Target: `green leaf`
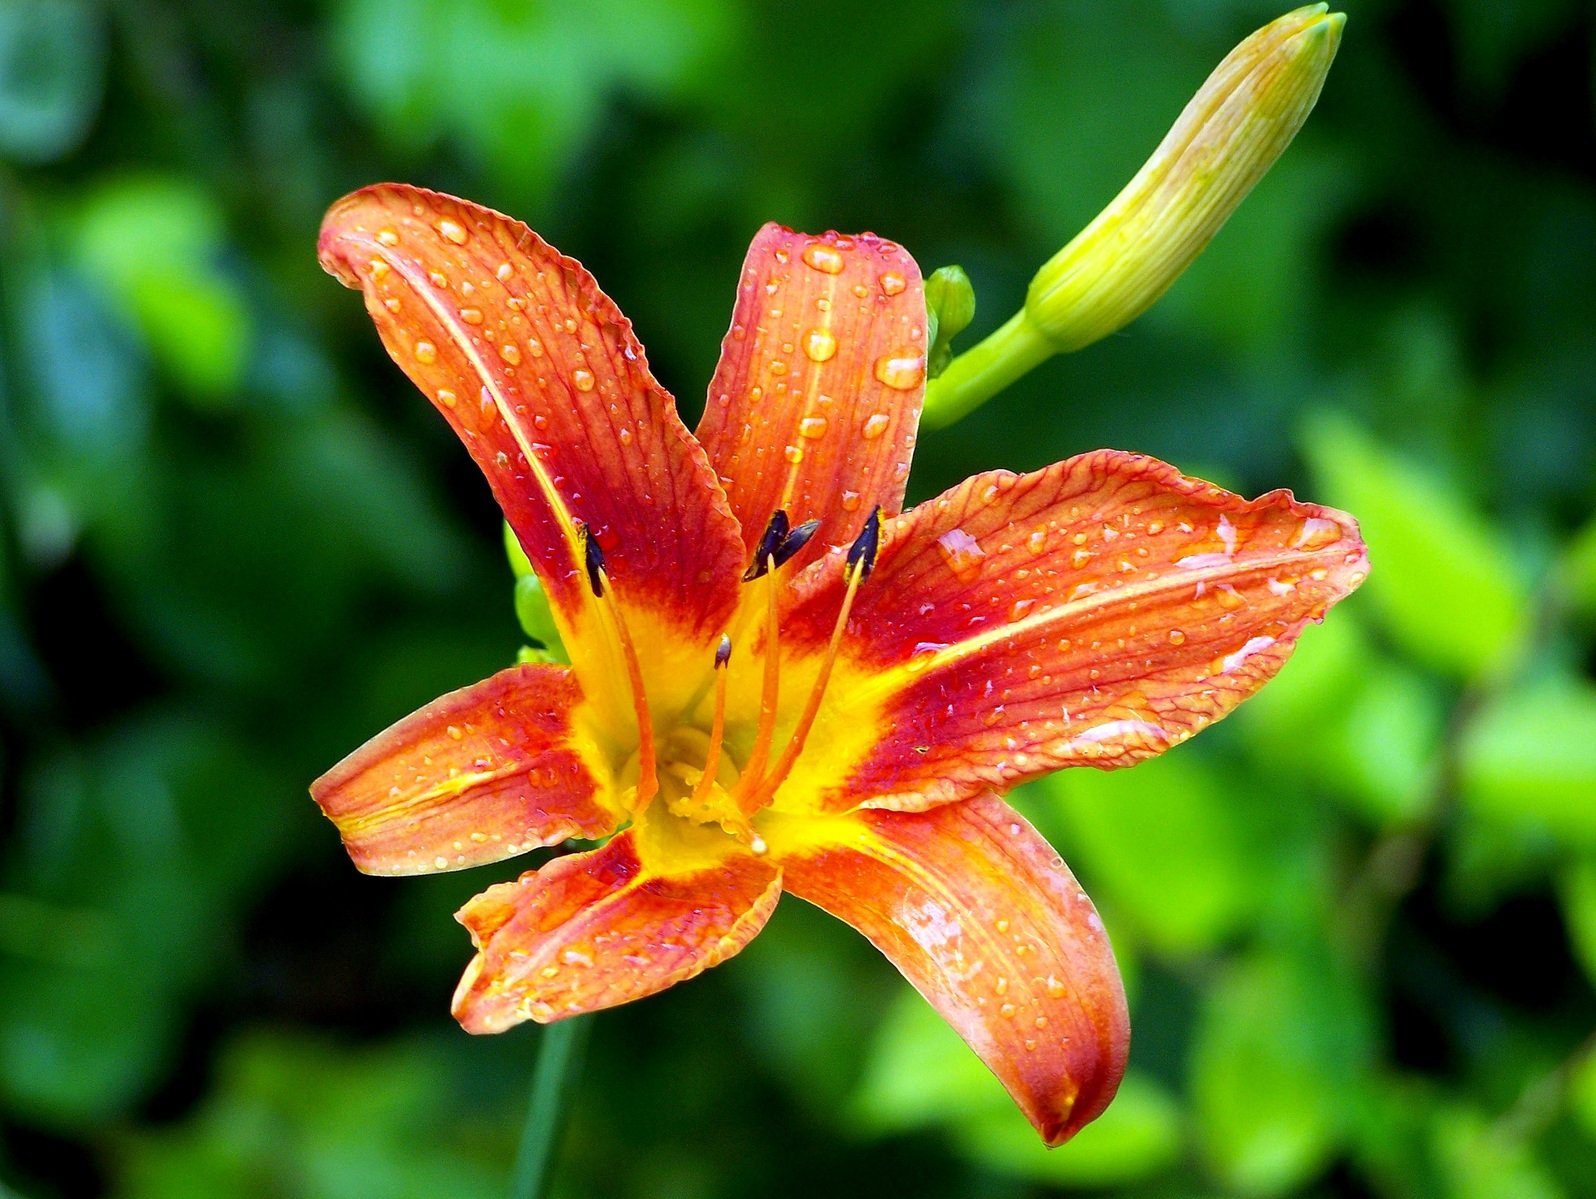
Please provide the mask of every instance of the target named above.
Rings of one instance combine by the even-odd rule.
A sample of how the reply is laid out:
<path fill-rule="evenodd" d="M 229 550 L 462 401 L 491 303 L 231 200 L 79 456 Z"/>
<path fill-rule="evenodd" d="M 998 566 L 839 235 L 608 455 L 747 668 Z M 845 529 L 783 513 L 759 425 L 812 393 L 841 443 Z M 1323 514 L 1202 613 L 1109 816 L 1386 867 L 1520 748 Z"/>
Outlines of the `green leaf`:
<path fill-rule="evenodd" d="M 1374 649 L 1354 614 L 1338 612 L 1323 625 L 1307 629 L 1286 668 L 1248 703 L 1236 726 L 1260 762 L 1299 789 L 1306 777 L 1377 827 L 1389 827 L 1416 819 L 1433 791 L 1436 747 L 1445 722 L 1444 700 L 1428 678 Z"/>
<path fill-rule="evenodd" d="M 1369 605 L 1389 635 L 1420 662 L 1463 679 L 1478 678 L 1500 664 L 1516 647 L 1527 620 L 1527 596 L 1501 534 L 1471 507 L 1467 500 L 1424 467 L 1381 446 L 1343 417 L 1323 416 L 1308 423 L 1302 445 L 1328 501 L 1349 511 L 1359 522 L 1370 552 Z"/>
<path fill-rule="evenodd" d="M 76 0 L 10 0 L 0 7 L 0 155 L 34 163 L 53 161 L 72 151 L 84 138 L 99 108 L 104 85 L 106 53 L 105 21 L 99 6 Z"/>
<path fill-rule="evenodd" d="M 1153 1178 L 1175 1164 L 1182 1151 L 1182 1120 L 1177 1102 L 1161 1084 L 1135 1069 L 1128 1072 L 1107 1111 L 1061 1148 L 1048 1150 L 1020 1112 L 1010 1103 L 953 1124 L 954 1143 L 966 1159 L 999 1173 L 1042 1184 L 1094 1187 L 1123 1186 Z"/>
<path fill-rule="evenodd" d="M 1213 947 L 1238 928 L 1262 898 L 1248 811 L 1236 802 L 1235 787 L 1223 784 L 1201 756 L 1183 752 L 1153 759 L 1125 772 L 1067 771 L 1042 782 L 1036 789 L 1050 797 L 1056 847 L 1102 898 L 1154 948 L 1170 954 L 1193 954 Z"/>
<path fill-rule="evenodd" d="M 1290 954 L 1261 954 L 1233 964 L 1205 996 L 1191 1056 L 1191 1094 L 1204 1153 L 1216 1172 L 1234 1188 L 1251 1195 L 1276 1195 L 1304 1184 L 1330 1163 L 1347 1135 L 1371 1049 L 1364 1002 L 1335 963 L 1304 951 Z"/>
<path fill-rule="evenodd" d="M 242 376 L 251 339 L 248 309 L 238 288 L 219 266 L 224 240 L 223 219 L 215 200 L 189 180 L 159 176 L 123 176 L 100 186 L 84 204 L 77 231 L 76 254 L 81 266 L 127 313 L 155 357 L 193 397 L 210 402 L 229 401 Z"/>
<path fill-rule="evenodd" d="M 1563 1193 L 1537 1157 L 1533 1146 L 1516 1137 L 1502 1135 L 1475 1109 L 1459 1105 L 1442 1108 L 1433 1120 L 1430 1134 L 1432 1150 L 1441 1168 L 1445 1199 L 1560 1199 Z"/>
<path fill-rule="evenodd" d="M 1559 887 L 1562 909 L 1575 959 L 1579 961 L 1592 983 L 1596 985 L 1596 856 L 1586 856 L 1569 867 L 1562 874 Z"/>
<path fill-rule="evenodd" d="M 1561 577 L 1570 602 L 1576 610 L 1591 620 L 1596 620 L 1596 518 L 1592 518 L 1571 540 L 1564 552 L 1561 568 Z"/>
<path fill-rule="evenodd" d="M 1596 847 L 1596 688 L 1581 680 L 1555 676 L 1500 695 L 1467 729 L 1460 756 L 1461 791 L 1465 801 L 1480 814 L 1579 846 Z"/>
<path fill-rule="evenodd" d="M 906 988 L 894 1002 L 876 1033 L 851 1110 L 867 1130 L 878 1134 L 898 1132 L 960 1120 L 1011 1102 L 995 1077 L 920 995 Z"/>

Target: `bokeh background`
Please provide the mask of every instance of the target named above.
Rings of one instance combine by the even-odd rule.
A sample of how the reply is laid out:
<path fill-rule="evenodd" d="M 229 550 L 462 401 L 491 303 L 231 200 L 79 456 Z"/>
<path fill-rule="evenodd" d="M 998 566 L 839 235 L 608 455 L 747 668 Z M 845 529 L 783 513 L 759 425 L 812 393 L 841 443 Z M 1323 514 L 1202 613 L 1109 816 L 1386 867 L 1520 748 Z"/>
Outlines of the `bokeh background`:
<path fill-rule="evenodd" d="M 446 1011 L 469 945 L 450 913 L 512 866 L 417 881 L 359 877 L 305 793 L 308 780 L 389 721 L 512 660 L 519 643 L 496 509 L 465 454 L 383 354 L 358 301 L 316 268 L 314 236 L 324 206 L 353 186 L 394 177 L 462 193 L 520 216 L 592 269 L 637 325 L 659 376 L 695 417 L 725 327 L 745 243 L 762 221 L 879 232 L 907 244 L 926 268 L 960 262 L 978 287 L 977 336 L 1017 307 L 1030 272 L 1117 191 L 1225 50 L 1285 7 L 1279 0 L 737 3 L 733 0 L 0 0 L 0 1196 L 483 1198 L 504 1194 L 541 1031 L 468 1039 Z M 1197 742 L 1130 772 L 1071 772 L 1018 797 L 1098 899 L 1130 983 L 1137 1036 L 1118 1103 L 1069 1148 L 1047 1154 L 980 1065 L 858 936 L 792 899 L 741 958 L 663 996 L 597 1017 L 560 1157 L 559 1195 L 657 1199 L 792 1195 L 1569 1197 L 1596 1194 L 1596 194 L 1593 6 L 1581 0 L 1352 0 L 1341 54 L 1309 127 L 1198 264 L 1152 313 L 1112 340 L 1046 366 L 954 429 L 922 440 L 911 499 L 994 465 L 1025 469 L 1101 445 L 1151 452 L 1249 494 L 1284 485 L 1362 518 L 1375 571 L 1261 696 Z"/>

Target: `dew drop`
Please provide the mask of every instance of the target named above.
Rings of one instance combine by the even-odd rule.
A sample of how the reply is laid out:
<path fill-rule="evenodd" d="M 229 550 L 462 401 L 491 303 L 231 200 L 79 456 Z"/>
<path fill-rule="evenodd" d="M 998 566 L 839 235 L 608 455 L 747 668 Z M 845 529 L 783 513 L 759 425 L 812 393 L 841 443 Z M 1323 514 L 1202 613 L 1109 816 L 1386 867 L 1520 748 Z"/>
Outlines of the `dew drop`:
<path fill-rule="evenodd" d="M 999 1008 L 999 1016 L 1005 1019 L 1011 1019 L 1016 1015 L 1018 1008 L 1012 1003 L 1005 1002 Z"/>
<path fill-rule="evenodd" d="M 384 300 L 384 307 L 391 313 L 396 313 L 400 311 L 401 305 L 400 300 L 395 297 L 390 297 Z"/>
<path fill-rule="evenodd" d="M 391 247 L 397 245 L 399 241 L 398 235 L 392 228 L 384 228 L 378 232 L 377 239 L 382 245 Z"/>
<path fill-rule="evenodd" d="M 882 291 L 889 296 L 895 296 L 901 294 L 907 287 L 906 279 L 902 274 L 896 271 L 887 271 L 880 275 L 879 282 Z"/>
<path fill-rule="evenodd" d="M 1310 550 L 1322 548 L 1339 540 L 1342 535 L 1342 528 L 1334 521 L 1322 518 L 1306 518 L 1303 523 L 1293 544 L 1293 548 Z"/>
<path fill-rule="evenodd" d="M 434 363 L 437 358 L 437 350 L 435 345 L 429 341 L 422 340 L 415 343 L 413 352 L 417 361 L 425 365 Z"/>
<path fill-rule="evenodd" d="M 978 576 L 982 569 L 981 564 L 986 555 L 976 539 L 961 529 L 955 528 L 941 535 L 937 540 L 938 549 L 949 568 L 960 581 L 969 582 Z"/>
<path fill-rule="evenodd" d="M 911 390 L 923 382 L 925 371 L 925 356 L 906 352 L 883 356 L 875 363 L 874 376 L 881 383 L 896 390 Z"/>
<path fill-rule="evenodd" d="M 803 349 L 806 356 L 811 360 L 818 363 L 830 360 L 837 353 L 837 340 L 827 329 L 816 328 L 809 331 L 803 342 Z"/>
<path fill-rule="evenodd" d="M 387 262 L 381 258 L 373 257 L 369 262 L 368 266 L 372 281 L 380 281 L 389 273 L 390 268 Z"/>
<path fill-rule="evenodd" d="M 595 384 L 595 378 L 592 372 L 582 368 L 577 368 L 572 373 L 572 382 L 579 391 L 588 392 L 593 391 Z"/>
<path fill-rule="evenodd" d="M 818 439 L 824 436 L 827 430 L 828 422 L 826 417 L 815 416 L 802 419 L 799 423 L 797 429 L 799 436 L 808 439 Z"/>
<path fill-rule="evenodd" d="M 1186 639 L 1186 635 L 1182 630 L 1176 629 L 1171 629 L 1168 634 L 1168 639 L 1170 644 L 1178 646 L 1184 643 Z"/>
<path fill-rule="evenodd" d="M 440 272 L 432 270 L 429 274 L 429 282 L 436 288 L 441 290 L 448 288 L 448 278 Z"/>
<path fill-rule="evenodd" d="M 468 324 L 473 325 L 480 325 L 483 321 L 483 314 L 480 309 L 472 307 L 461 308 L 459 314 L 462 320 Z"/>
<path fill-rule="evenodd" d="M 841 494 L 840 500 L 842 506 L 845 511 L 855 511 L 859 508 L 861 500 L 861 495 L 858 491 L 844 490 Z"/>
<path fill-rule="evenodd" d="M 801 463 L 804 457 L 804 452 L 801 447 L 794 445 L 787 445 L 784 450 L 784 455 L 787 461 L 795 465 Z"/>
<path fill-rule="evenodd" d="M 439 234 L 451 243 L 458 245 L 464 245 L 467 241 L 469 236 L 466 229 L 460 223 L 448 218 L 439 220 L 437 227 Z"/>
<path fill-rule="evenodd" d="M 456 406 L 457 402 L 457 396 L 454 391 L 447 389 L 440 389 L 437 393 L 437 401 L 445 407 L 452 408 Z"/>
<path fill-rule="evenodd" d="M 876 440 L 884 434 L 891 422 L 889 415 L 882 413 L 878 413 L 867 418 L 862 427 L 861 433 L 865 440 Z"/>
<path fill-rule="evenodd" d="M 1026 544 L 1030 554 L 1039 555 L 1045 550 L 1047 539 L 1047 531 L 1039 527 L 1029 534 Z"/>
<path fill-rule="evenodd" d="M 514 272 L 510 263 L 506 262 L 500 264 L 495 273 L 497 279 L 503 282 L 508 281 L 512 276 Z"/>
<path fill-rule="evenodd" d="M 498 346 L 498 353 L 505 362 L 513 366 L 518 365 L 521 360 L 521 351 L 515 343 L 507 341 Z"/>
<path fill-rule="evenodd" d="M 821 243 L 812 243 L 802 252 L 802 258 L 805 264 L 823 273 L 834 275 L 839 274 L 843 271 L 845 263 L 842 254 L 837 250 Z"/>

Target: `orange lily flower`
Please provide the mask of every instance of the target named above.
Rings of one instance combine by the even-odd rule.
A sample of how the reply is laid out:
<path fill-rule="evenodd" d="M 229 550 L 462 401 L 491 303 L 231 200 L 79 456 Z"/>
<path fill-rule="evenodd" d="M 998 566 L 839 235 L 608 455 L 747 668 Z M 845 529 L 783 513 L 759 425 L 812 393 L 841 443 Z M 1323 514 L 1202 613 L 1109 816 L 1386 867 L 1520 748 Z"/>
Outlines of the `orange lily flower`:
<path fill-rule="evenodd" d="M 389 353 L 463 438 L 547 590 L 572 665 L 519 665 L 436 700 L 356 750 L 311 788 L 360 870 L 408 875 L 476 866 L 576 837 L 609 841 L 485 890 L 457 914 L 477 948 L 454 997 L 454 1015 L 472 1033 L 561 1019 L 656 993 L 739 952 L 790 890 L 867 935 L 975 1049 L 1050 1145 L 1066 1139 L 1105 1108 L 1124 1070 L 1129 1029 L 1122 986 L 1101 920 L 1063 862 L 1000 793 L 1065 766 L 1118 767 L 1164 751 L 1225 714 L 1278 670 L 1302 630 L 1363 580 L 1365 551 L 1349 516 L 1275 492 L 1251 502 L 1133 453 L 1092 452 L 1030 474 L 984 473 L 905 513 L 900 508 L 923 394 L 926 314 L 919 268 L 902 248 L 874 236 L 804 235 L 768 224 L 752 242 L 698 435 L 688 433 L 626 320 L 583 267 L 507 216 L 440 194 L 387 183 L 352 193 L 329 210 L 319 239 L 322 264 L 363 296 Z"/>

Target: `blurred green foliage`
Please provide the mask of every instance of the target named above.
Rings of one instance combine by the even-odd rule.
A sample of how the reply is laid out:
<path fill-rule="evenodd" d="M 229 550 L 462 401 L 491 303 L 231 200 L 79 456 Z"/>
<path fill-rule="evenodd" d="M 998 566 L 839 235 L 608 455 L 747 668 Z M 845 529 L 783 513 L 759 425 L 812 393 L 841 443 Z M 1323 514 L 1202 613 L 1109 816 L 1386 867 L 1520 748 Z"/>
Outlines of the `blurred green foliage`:
<path fill-rule="evenodd" d="M 342 191 L 387 176 L 454 190 L 518 215 L 592 267 L 638 327 L 657 371 L 693 415 L 727 321 L 744 240 L 764 221 L 883 232 L 926 264 L 962 263 L 982 300 L 965 345 L 1018 306 L 1029 274 L 1120 188 L 1218 57 L 1279 9 L 1256 0 L 1033 3 L 430 0 L 5 0 L 0 18 L 0 1192 L 29 1198 L 503 1194 L 538 1031 L 474 1041 L 455 1031 L 446 1003 L 469 946 L 448 914 L 501 870 L 396 883 L 357 877 L 304 792 L 309 779 L 395 717 L 512 659 L 538 603 L 525 581 L 513 605 L 492 503 L 458 447 L 382 355 L 358 303 L 314 266 L 319 213 Z M 1307 130 L 1187 277 L 1145 318 L 1111 341 L 1049 365 L 919 452 L 911 499 L 991 465 L 1027 469 L 1100 444 L 1148 451 L 1247 491 L 1287 486 L 1363 518 L 1374 575 L 1253 703 L 1192 745 L 1128 773 L 1067 773 L 1018 796 L 1099 901 L 1131 985 L 1136 1042 L 1121 1099 L 1073 1145 L 1048 1154 L 970 1053 L 853 933 L 792 901 L 738 961 L 649 1002 L 600 1017 L 562 1155 L 561 1194 L 648 1197 L 800 1194 L 1486 1197 L 1578 1199 L 1596 1176 L 1596 112 L 1591 86 L 1596 12 L 1583 0 L 1353 0 L 1340 58 Z"/>

